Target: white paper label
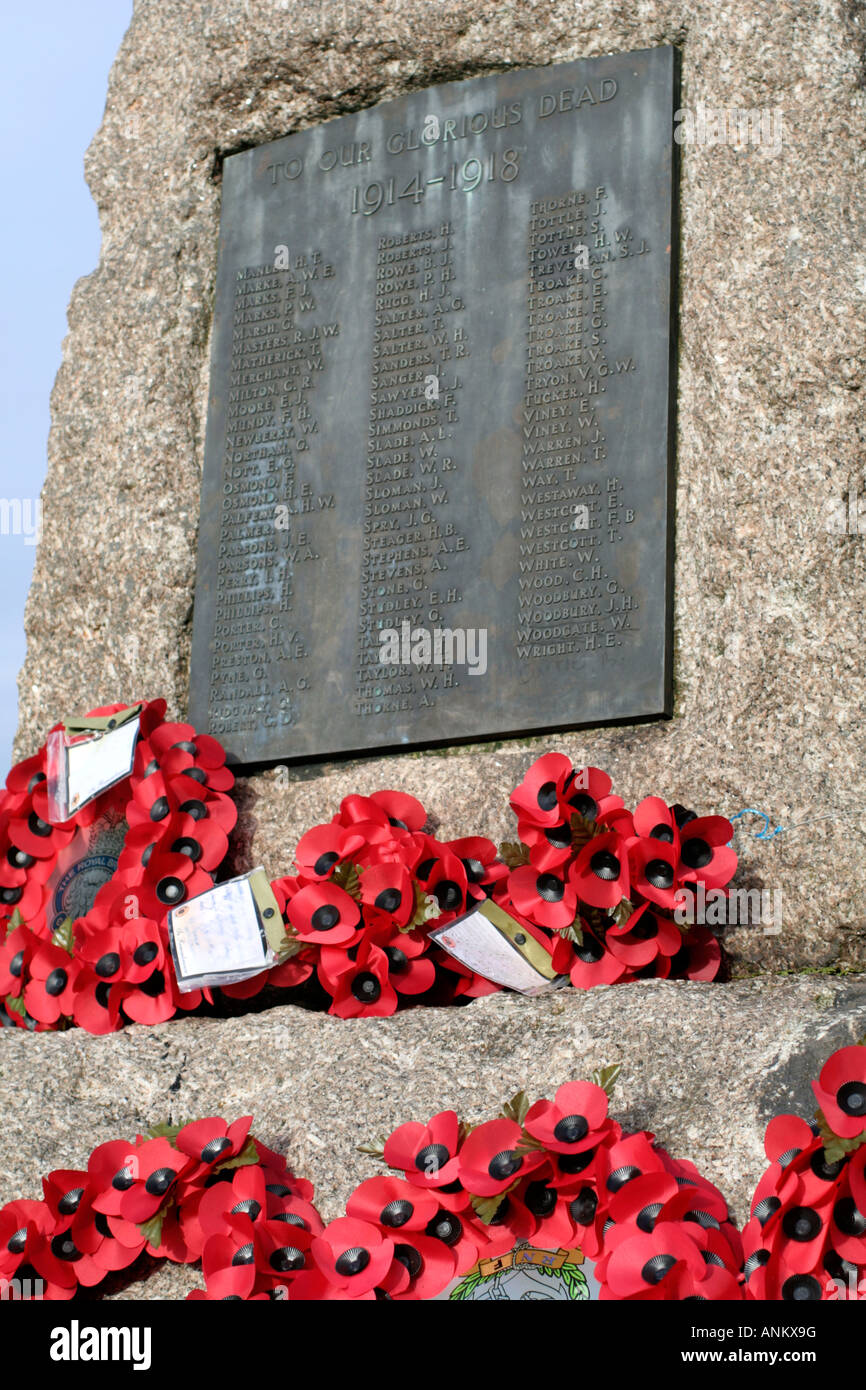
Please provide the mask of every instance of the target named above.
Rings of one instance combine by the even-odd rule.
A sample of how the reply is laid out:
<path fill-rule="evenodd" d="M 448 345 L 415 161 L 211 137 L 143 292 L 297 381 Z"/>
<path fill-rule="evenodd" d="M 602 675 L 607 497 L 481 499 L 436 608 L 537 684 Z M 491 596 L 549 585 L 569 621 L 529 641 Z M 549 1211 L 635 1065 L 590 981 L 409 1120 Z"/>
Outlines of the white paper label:
<path fill-rule="evenodd" d="M 526 995 L 532 995 L 551 989 L 552 982 L 544 978 L 488 919 L 478 911 L 464 918 L 432 932 L 431 939 L 462 963 L 486 979 Z"/>
<path fill-rule="evenodd" d="M 133 766 L 136 741 L 139 728 L 139 718 L 137 717 L 95 738 L 66 746 L 68 813 L 72 815 L 107 789 L 130 774 Z"/>
<path fill-rule="evenodd" d="M 243 877 L 218 886 L 173 909 L 169 915 L 174 945 L 180 988 L 184 990 L 183 979 L 230 974 L 253 974 L 268 967 L 267 945 L 263 938 L 253 893 L 247 878 Z"/>

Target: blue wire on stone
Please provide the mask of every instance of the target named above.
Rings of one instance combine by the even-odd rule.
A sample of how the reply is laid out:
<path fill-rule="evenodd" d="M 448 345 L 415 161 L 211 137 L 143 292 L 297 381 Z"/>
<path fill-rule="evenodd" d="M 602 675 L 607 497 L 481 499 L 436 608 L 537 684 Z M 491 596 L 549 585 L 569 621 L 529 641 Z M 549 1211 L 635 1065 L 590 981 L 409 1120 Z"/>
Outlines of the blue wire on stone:
<path fill-rule="evenodd" d="M 763 828 L 753 833 L 753 839 L 771 840 L 787 829 L 781 824 L 770 830 L 770 818 L 765 812 L 752 808 L 746 808 L 728 818 L 732 823 L 747 815 L 758 816 L 764 823 Z"/>
<path fill-rule="evenodd" d="M 803 821 L 787 826 L 780 824 L 771 830 L 771 819 L 765 812 L 752 808 L 746 808 L 728 818 L 732 823 L 747 815 L 753 815 L 759 817 L 764 823 L 763 828 L 753 834 L 752 838 L 770 841 L 782 833 L 787 833 L 810 826 L 820 821 L 833 820 L 849 818 L 852 813 L 841 809 L 837 811 L 814 817 L 810 817 Z M 854 811 L 864 811 L 866 807 L 858 807 Z"/>

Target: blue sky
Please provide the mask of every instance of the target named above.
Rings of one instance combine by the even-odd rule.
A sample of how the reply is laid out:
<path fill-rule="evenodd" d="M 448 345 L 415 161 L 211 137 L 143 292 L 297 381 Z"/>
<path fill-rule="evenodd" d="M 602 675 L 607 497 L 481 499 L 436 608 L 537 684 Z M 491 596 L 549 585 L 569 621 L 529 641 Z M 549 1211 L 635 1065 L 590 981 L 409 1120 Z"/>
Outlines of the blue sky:
<path fill-rule="evenodd" d="M 0 617 L 0 785 L 11 762 L 11 745 L 17 721 L 16 677 L 24 656 L 23 610 L 36 552 L 32 540 L 37 514 L 36 503 L 45 475 L 50 395 L 67 329 L 66 309 L 74 282 L 94 269 L 99 259 L 99 217 L 83 176 L 83 155 L 102 118 L 109 70 L 132 13 L 132 0 L 44 0 L 37 6 L 0 6 L 0 126 L 3 138 L 4 213 L 0 221 L 0 253 L 5 269 L 0 316 L 0 403 L 4 442 L 0 455 L 0 591 L 4 596 Z"/>

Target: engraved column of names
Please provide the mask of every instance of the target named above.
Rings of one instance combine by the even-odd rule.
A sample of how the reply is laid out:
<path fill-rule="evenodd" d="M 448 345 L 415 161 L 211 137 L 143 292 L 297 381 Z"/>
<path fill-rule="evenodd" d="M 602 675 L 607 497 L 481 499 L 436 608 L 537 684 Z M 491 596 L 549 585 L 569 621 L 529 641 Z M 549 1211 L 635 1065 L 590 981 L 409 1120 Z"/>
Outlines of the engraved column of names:
<path fill-rule="evenodd" d="M 529 277 L 521 498 L 521 527 L 517 656 L 522 660 L 570 656 L 622 645 L 636 601 L 602 565 L 611 563 L 611 548 L 622 539 L 621 525 L 635 518 L 624 506 L 620 479 L 606 475 L 607 441 L 600 422 L 601 399 L 612 371 L 607 358 L 607 267 L 613 258 L 604 224 L 606 189 L 599 187 L 532 202 L 529 229 Z M 615 363 L 615 372 L 633 370 L 632 358 Z"/>
<path fill-rule="evenodd" d="M 451 224 L 447 222 L 402 236 L 380 236 L 377 250 L 375 316 L 364 504 L 364 531 L 359 610 L 355 713 L 365 716 L 433 706 L 437 690 L 458 684 L 452 672 L 437 670 L 430 664 L 382 664 L 379 636 L 384 628 L 409 637 L 423 625 L 451 623 L 463 595 L 448 577 L 449 558 L 470 549 L 449 494 L 460 465 L 452 444 L 459 418 L 460 366 L 471 354 L 461 319 L 465 304 L 456 287 Z"/>
<path fill-rule="evenodd" d="M 333 507 L 333 496 L 314 492 L 301 463 L 320 427 L 310 407 L 317 380 L 326 365 L 322 344 L 339 333 L 339 323 L 315 321 L 316 288 L 335 274 L 318 251 L 297 254 L 286 267 L 256 266 L 239 269 L 235 282 L 229 388 L 227 393 L 221 529 L 215 601 L 209 726 L 216 735 L 231 731 L 290 724 L 297 719 L 299 692 L 310 687 L 306 677 L 295 673 L 308 657 L 308 638 L 293 624 L 295 566 L 320 559 L 315 518 Z M 268 668 L 276 664 L 281 678 L 275 682 Z"/>

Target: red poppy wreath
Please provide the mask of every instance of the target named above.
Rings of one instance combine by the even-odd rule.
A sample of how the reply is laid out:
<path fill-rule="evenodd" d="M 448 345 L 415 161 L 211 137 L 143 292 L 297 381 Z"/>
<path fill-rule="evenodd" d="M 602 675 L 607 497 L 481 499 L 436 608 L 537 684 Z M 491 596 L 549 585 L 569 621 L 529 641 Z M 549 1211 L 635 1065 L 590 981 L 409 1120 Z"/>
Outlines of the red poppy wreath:
<path fill-rule="evenodd" d="M 188 1297 L 212 1300 L 422 1300 L 539 1299 L 639 1301 L 831 1300 L 860 1298 L 866 1290 L 866 1045 L 842 1048 L 825 1064 L 815 1090 L 820 1105 L 815 1128 L 794 1116 L 778 1116 L 766 1130 L 767 1171 L 758 1185 L 743 1238 L 732 1223 L 723 1195 L 689 1162 L 673 1159 L 649 1132 L 627 1133 L 608 1115 L 608 1097 L 617 1068 L 559 1087 L 553 1100 L 528 1101 L 520 1092 L 495 1120 L 467 1125 L 451 1109 L 399 1126 L 380 1147 L 361 1148 L 382 1160 L 390 1172 L 361 1182 L 347 1202 L 346 1214 L 324 1225 L 313 1203 L 312 1185 L 293 1176 L 283 1158 L 250 1136 L 251 1116 L 229 1123 L 217 1118 L 155 1129 L 133 1141 L 113 1140 L 94 1149 L 85 1170 L 56 1170 L 43 1179 L 43 1201 L 14 1200 L 0 1209 L 0 1290 L 7 1299 L 69 1299 L 131 1266 L 143 1251 L 181 1263 L 201 1262 L 206 1286 Z"/>
<path fill-rule="evenodd" d="M 0 1014 L 5 1022 L 42 1031 L 75 1023 L 92 1033 L 111 1032 L 128 1019 L 153 1024 L 199 1004 L 202 994 L 179 994 L 168 954 L 165 921 L 168 908 L 211 887 L 236 820 L 236 807 L 228 793 L 235 784 L 219 742 L 184 723 L 165 722 L 165 701 L 159 700 L 131 706 L 116 704 L 93 710 L 79 721 L 56 725 L 40 752 L 11 769 L 0 802 Z M 54 753 L 77 757 L 85 744 L 126 726 L 130 732 L 128 773 L 73 811 L 62 799 L 64 819 L 58 819 Z"/>
<path fill-rule="evenodd" d="M 546 956 L 550 976 L 567 976 L 577 989 L 650 977 L 713 980 L 721 970 L 721 947 L 708 926 L 688 924 L 698 889 L 724 890 L 737 866 L 731 822 L 720 816 L 699 817 L 682 806 L 648 796 L 631 813 L 611 790 L 610 776 L 595 767 L 576 768 L 564 754 L 550 753 L 536 760 L 511 798 L 521 839 L 500 845 L 478 836 L 442 842 L 425 830 L 426 812 L 418 800 L 394 791 L 345 798 L 334 820 L 307 831 L 297 847 L 297 873 L 273 884 L 288 929 L 283 955 L 309 976 L 312 972 L 330 999 L 329 1012 L 342 1016 L 387 1015 L 406 1005 L 464 1000 L 497 991 L 500 986 L 446 952 L 440 944 L 442 928 L 491 899 Z"/>
<path fill-rule="evenodd" d="M 386 1016 L 407 1005 L 465 1002 L 501 986 L 443 944 L 443 929 L 490 902 L 544 963 L 547 981 L 567 978 L 578 989 L 647 977 L 715 979 L 722 951 L 707 926 L 688 926 L 688 905 L 700 888 L 723 891 L 736 867 L 730 822 L 647 797 L 630 813 L 601 769 L 575 766 L 561 753 L 539 757 L 511 796 L 520 840 L 500 845 L 478 835 L 443 841 L 430 832 L 426 809 L 416 798 L 396 790 L 346 796 L 332 820 L 306 831 L 296 850 L 296 872 L 271 884 L 286 931 L 269 968 L 220 987 L 230 997 L 247 1000 L 268 986 L 316 991 L 338 1017 Z M 133 707 L 115 705 L 91 712 L 76 728 L 138 716 L 138 738 L 129 774 L 61 821 L 52 802 L 51 738 L 71 736 L 59 724 L 40 753 L 11 770 L 0 804 L 0 1016 L 1 1020 L 41 1030 L 75 1023 L 93 1033 L 111 1032 L 129 1021 L 156 1023 L 215 999 L 211 987 L 179 988 L 165 922 L 169 910 L 209 889 L 226 852 L 237 809 L 228 794 L 234 782 L 219 742 L 185 724 L 165 723 L 163 701 Z"/>

